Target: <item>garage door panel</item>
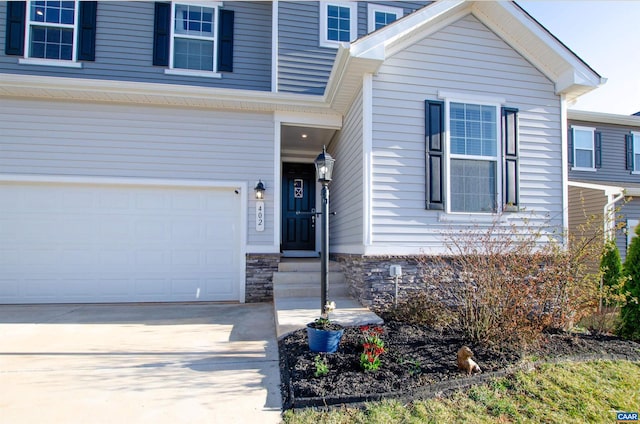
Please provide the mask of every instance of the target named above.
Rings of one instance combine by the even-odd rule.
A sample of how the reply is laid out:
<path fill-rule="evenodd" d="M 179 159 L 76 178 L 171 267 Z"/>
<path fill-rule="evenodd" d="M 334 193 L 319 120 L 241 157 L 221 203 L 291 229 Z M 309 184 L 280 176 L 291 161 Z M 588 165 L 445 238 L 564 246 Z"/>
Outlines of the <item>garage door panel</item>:
<path fill-rule="evenodd" d="M 239 255 L 241 242 L 239 236 L 239 199 L 232 189 L 92 185 L 72 184 L 34 184 L 0 183 L 0 198 L 7 207 L 0 210 L 0 233 L 4 246 L 0 253 L 0 303 L 154 301 L 239 300 Z"/>

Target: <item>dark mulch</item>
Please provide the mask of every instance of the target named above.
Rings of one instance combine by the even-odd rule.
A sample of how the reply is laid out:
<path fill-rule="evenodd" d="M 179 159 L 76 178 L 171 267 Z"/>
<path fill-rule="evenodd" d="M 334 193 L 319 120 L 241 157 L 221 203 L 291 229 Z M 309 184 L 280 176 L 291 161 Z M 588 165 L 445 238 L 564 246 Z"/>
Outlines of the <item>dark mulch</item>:
<path fill-rule="evenodd" d="M 306 330 L 299 330 L 279 340 L 279 348 L 283 398 L 285 409 L 377 400 L 388 397 L 408 399 L 429 396 L 484 380 L 489 376 L 499 375 L 521 363 L 523 356 L 521 352 L 491 350 L 479 345 L 468 343 L 460 333 L 436 331 L 426 326 L 390 321 L 381 326 L 384 331 L 382 335 L 387 352 L 381 355 L 381 368 L 374 372 L 365 372 L 360 368 L 361 332 L 359 328 L 346 328 L 337 353 L 321 354 L 328 361 L 329 373 L 323 377 L 315 377 L 314 357 L 318 354 L 309 350 Z M 576 359 L 623 359 L 640 360 L 640 344 L 607 336 L 556 333 L 546 335 L 541 347 L 531 352 L 527 352 L 527 356 L 550 361 L 570 357 Z M 484 374 L 468 377 L 457 369 L 456 352 L 463 345 L 470 346 Z"/>

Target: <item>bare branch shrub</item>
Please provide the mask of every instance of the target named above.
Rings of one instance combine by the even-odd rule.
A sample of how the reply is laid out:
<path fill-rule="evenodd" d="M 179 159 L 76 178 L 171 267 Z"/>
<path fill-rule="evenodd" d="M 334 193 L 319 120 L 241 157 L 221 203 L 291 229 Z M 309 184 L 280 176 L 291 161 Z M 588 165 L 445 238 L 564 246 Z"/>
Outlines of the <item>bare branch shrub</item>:
<path fill-rule="evenodd" d="M 499 347 L 525 347 L 540 342 L 544 330 L 552 328 L 568 329 L 583 316 L 593 312 L 598 306 L 600 271 L 589 264 L 598 263 L 602 250 L 602 225 L 592 225 L 572 237 L 567 246 L 563 242 L 563 236 L 538 221 L 515 218 L 510 220 L 496 220 L 486 228 L 475 227 L 448 234 L 445 244 L 449 253 L 446 257 L 425 255 L 418 261 L 422 279 L 426 285 L 438 285 L 444 293 L 441 297 L 447 312 L 453 314 L 453 323 L 473 341 Z"/>

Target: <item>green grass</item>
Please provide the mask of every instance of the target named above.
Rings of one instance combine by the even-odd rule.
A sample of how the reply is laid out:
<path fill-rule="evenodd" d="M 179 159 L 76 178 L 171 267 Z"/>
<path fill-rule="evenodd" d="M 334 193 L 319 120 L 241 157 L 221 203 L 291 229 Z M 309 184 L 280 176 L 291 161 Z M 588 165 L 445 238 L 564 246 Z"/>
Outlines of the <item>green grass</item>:
<path fill-rule="evenodd" d="M 368 404 L 364 409 L 344 408 L 321 413 L 313 410 L 287 411 L 283 417 L 286 424 L 400 423 L 541 423 L 615 423 L 615 411 L 638 411 L 640 407 L 640 363 L 624 361 L 593 361 L 581 363 L 546 364 L 529 373 L 521 372 L 509 377 L 497 379 L 488 384 L 476 386 L 444 398 L 404 404 L 392 400 Z"/>

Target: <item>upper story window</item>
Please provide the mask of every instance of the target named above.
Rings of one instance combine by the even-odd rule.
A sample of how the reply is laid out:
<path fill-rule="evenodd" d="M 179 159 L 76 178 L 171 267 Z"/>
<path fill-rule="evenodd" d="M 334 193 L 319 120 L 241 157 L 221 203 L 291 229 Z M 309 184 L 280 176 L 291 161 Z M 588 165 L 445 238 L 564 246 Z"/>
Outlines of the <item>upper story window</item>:
<path fill-rule="evenodd" d="M 192 4 L 173 4 L 173 17 L 170 68 L 213 72 L 216 68 L 216 37 L 217 7 Z"/>
<path fill-rule="evenodd" d="M 581 127 L 574 126 L 572 129 L 573 150 L 572 154 L 574 159 L 573 164 L 574 168 L 595 169 L 595 128 Z"/>
<path fill-rule="evenodd" d="M 497 212 L 498 187 L 497 182 L 498 166 L 498 110 L 496 106 L 489 105 L 450 102 L 449 107 L 449 170 L 450 212 Z"/>
<path fill-rule="evenodd" d="M 6 28 L 5 55 L 19 56 L 18 62 L 22 64 L 70 67 L 78 68 L 83 67 L 81 61 L 95 61 L 95 43 L 97 24 L 97 1 L 30 1 L 26 2 L 9 1 L 6 8 Z"/>
<path fill-rule="evenodd" d="M 568 142 L 569 163 L 574 171 L 594 171 L 602 166 L 602 133 L 591 127 L 573 126 L 569 129 Z"/>
<path fill-rule="evenodd" d="M 183 1 L 171 3 L 155 2 L 153 57 L 153 65 L 167 67 L 164 73 L 173 74 L 221 78 L 220 72 L 233 72 L 234 10 L 222 8 L 222 2 L 195 2 Z"/>
<path fill-rule="evenodd" d="M 368 4 L 368 32 L 372 32 L 385 26 L 399 19 L 403 16 L 404 12 L 402 8 L 371 4 Z"/>
<path fill-rule="evenodd" d="M 72 61 L 76 61 L 76 47 L 75 40 L 77 16 L 77 1 L 30 1 L 29 6 L 29 12 L 27 18 L 27 46 L 25 58 L 34 58 Z"/>
<path fill-rule="evenodd" d="M 340 43 L 353 41 L 357 35 L 357 3 L 353 2 L 320 2 L 320 45 L 324 47 L 337 47 Z"/>

